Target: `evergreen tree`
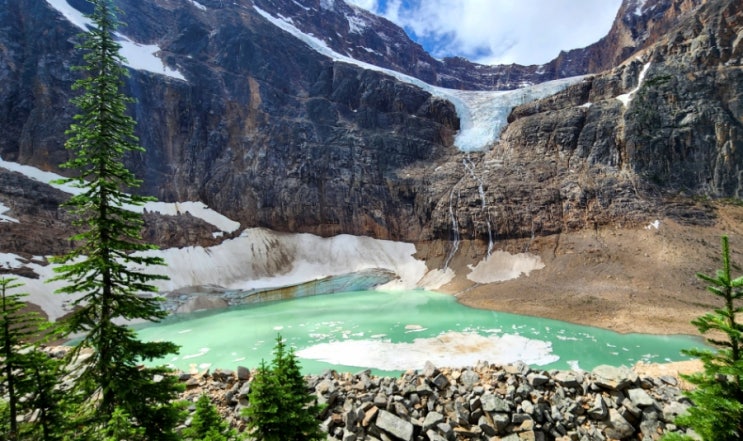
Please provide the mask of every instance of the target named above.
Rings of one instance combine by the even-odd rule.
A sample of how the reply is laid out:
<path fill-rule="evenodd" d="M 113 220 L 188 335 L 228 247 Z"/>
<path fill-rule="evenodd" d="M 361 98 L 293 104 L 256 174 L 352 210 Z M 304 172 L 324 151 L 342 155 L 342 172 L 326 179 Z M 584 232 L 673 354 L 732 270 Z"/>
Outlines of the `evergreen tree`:
<path fill-rule="evenodd" d="M 24 293 L 12 294 L 10 291 L 23 285 L 15 283 L 16 279 L 2 277 L 0 281 L 0 345 L 1 352 L 0 361 L 2 368 L 0 380 L 7 392 L 7 439 L 13 441 L 19 439 L 21 433 L 17 417 L 25 410 L 29 410 L 27 402 L 23 407 L 20 399 L 33 391 L 33 384 L 28 381 L 30 371 L 33 366 L 35 349 L 29 341 L 39 337 L 40 329 L 43 319 L 36 313 L 23 311 L 27 304 L 21 299 L 28 295 Z"/>
<path fill-rule="evenodd" d="M 103 441 L 146 441 L 144 428 L 140 427 L 135 427 L 132 423 L 131 419 L 127 412 L 118 406 L 113 412 L 111 418 L 105 428 L 103 437 Z"/>
<path fill-rule="evenodd" d="M 283 441 L 283 433 L 282 401 L 284 397 L 282 387 L 277 378 L 263 359 L 250 385 L 249 400 L 249 406 L 242 411 L 247 420 L 247 426 L 252 437 L 259 441 Z"/>
<path fill-rule="evenodd" d="M 287 349 L 283 340 L 279 334 L 276 341 L 274 365 L 274 372 L 282 386 L 286 390 L 282 412 L 288 432 L 292 438 L 286 438 L 297 441 L 306 440 L 325 439 L 325 435 L 320 432 L 318 417 L 321 411 L 313 394 L 309 392 L 305 379 L 301 372 L 301 367 L 297 359 L 294 348 Z"/>
<path fill-rule="evenodd" d="M 29 354 L 29 361 L 30 365 L 27 370 L 26 379 L 32 392 L 29 396 L 28 407 L 38 412 L 38 420 L 29 429 L 30 439 L 42 441 L 53 441 L 62 440 L 66 431 L 66 421 L 65 408 L 66 398 L 58 383 L 63 375 L 61 361 L 50 356 L 42 351 L 36 349 Z"/>
<path fill-rule="evenodd" d="M 277 335 L 274 356 L 270 369 L 263 361 L 251 385 L 249 397 L 250 406 L 244 410 L 248 420 L 248 427 L 256 439 L 264 441 L 307 441 L 322 440 L 327 437 L 320 431 L 318 417 L 321 410 L 314 397 L 309 391 L 293 348 L 288 350 L 281 336 Z"/>
<path fill-rule="evenodd" d="M 216 407 L 212 404 L 208 395 L 204 394 L 197 400 L 196 409 L 194 413 L 190 427 L 184 429 L 182 433 L 185 439 L 189 439 L 195 441 L 228 441 L 236 438 L 236 433 L 234 429 L 230 429 L 226 421 L 223 420 Z"/>
<path fill-rule="evenodd" d="M 702 274 L 696 274 L 699 278 L 710 284 L 706 289 L 722 300 L 723 306 L 692 321 L 702 335 L 712 333 L 713 337 L 707 338 L 708 342 L 717 347 L 716 351 L 696 349 L 682 351 L 688 355 L 698 358 L 702 361 L 704 368 L 703 372 L 683 377 L 697 387 L 686 394 L 694 404 L 685 415 L 680 416 L 676 421 L 679 425 L 691 428 L 705 440 L 738 440 L 743 438 L 743 390 L 740 385 L 743 374 L 743 325 L 737 321 L 737 314 L 743 310 L 738 304 L 743 294 L 743 276 L 732 279 L 728 238 L 724 235 L 721 240 L 723 266 L 714 277 Z M 672 440 L 691 439 L 674 433 L 664 439 Z"/>
<path fill-rule="evenodd" d="M 168 440 L 174 437 L 173 429 L 181 413 L 171 404 L 178 391 L 177 380 L 164 368 L 141 368 L 141 361 L 156 359 L 177 352 L 177 347 L 169 342 L 142 343 L 130 328 L 119 323 L 124 320 L 139 319 L 157 321 L 167 314 L 159 308 L 160 298 L 153 295 L 158 290 L 151 283 L 166 277 L 144 273 L 140 268 L 163 263 L 162 259 L 139 253 L 155 248 L 141 240 L 142 216 L 129 208 L 142 205 L 152 199 L 126 193 L 142 183 L 122 164 L 126 156 L 143 151 L 134 134 L 135 121 L 126 114 L 127 105 L 133 101 L 121 92 L 127 74 L 114 33 L 119 24 L 112 0 L 91 0 L 94 8 L 90 18 L 94 25 L 82 38 L 81 48 L 84 52 L 83 77 L 72 86 L 83 93 L 71 101 L 80 109 L 69 130 L 66 148 L 71 151 L 71 159 L 61 166 L 76 171 L 77 177 L 61 181 L 71 183 L 81 191 L 66 203 L 77 217 L 75 223 L 82 231 L 71 239 L 78 246 L 65 256 L 56 259 L 58 275 L 53 279 L 67 282 L 58 292 L 77 296 L 72 302 L 73 312 L 62 324 L 63 335 L 80 334 L 82 339 L 70 356 L 70 363 L 80 363 L 81 368 L 76 383 L 76 393 L 86 401 L 79 411 L 77 425 L 83 430 L 77 437 L 84 437 L 112 419 L 115 410 L 119 408 L 132 418 L 133 424 L 143 427 L 150 439 Z M 79 355 L 82 348 L 92 348 L 92 356 L 83 359 Z"/>

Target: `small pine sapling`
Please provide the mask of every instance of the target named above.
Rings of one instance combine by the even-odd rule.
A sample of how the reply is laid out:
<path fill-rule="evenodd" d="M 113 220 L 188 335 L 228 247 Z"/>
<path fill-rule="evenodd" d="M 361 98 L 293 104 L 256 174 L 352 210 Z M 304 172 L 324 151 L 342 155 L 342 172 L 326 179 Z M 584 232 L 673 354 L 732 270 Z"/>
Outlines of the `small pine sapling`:
<path fill-rule="evenodd" d="M 316 403 L 314 396 L 309 392 L 299 364 L 293 349 L 287 349 L 282 337 L 278 334 L 274 351 L 274 356 L 270 368 L 263 360 L 252 382 L 249 397 L 250 406 L 243 411 L 248 420 L 248 428 L 253 437 L 261 441 L 318 441 L 327 438 L 320 429 L 318 419 L 321 409 Z"/>
<path fill-rule="evenodd" d="M 204 394 L 196 401 L 196 408 L 190 426 L 182 431 L 182 435 L 186 440 L 201 441 L 229 441 L 235 439 L 237 435 L 235 430 L 230 428 L 228 424 L 220 415 L 216 407 L 211 401 L 208 395 Z"/>

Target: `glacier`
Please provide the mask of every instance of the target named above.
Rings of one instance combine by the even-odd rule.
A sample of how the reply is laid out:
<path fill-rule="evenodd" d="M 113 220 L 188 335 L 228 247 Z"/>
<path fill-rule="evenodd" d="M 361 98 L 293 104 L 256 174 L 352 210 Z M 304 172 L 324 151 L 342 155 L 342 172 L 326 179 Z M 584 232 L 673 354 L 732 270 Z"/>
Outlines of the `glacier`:
<path fill-rule="evenodd" d="M 455 138 L 454 144 L 460 151 L 469 152 L 484 150 L 498 140 L 500 133 L 507 123 L 507 117 L 513 107 L 549 96 L 583 80 L 586 76 L 578 76 L 546 82 L 510 91 L 465 91 L 434 86 L 414 77 L 392 70 L 373 65 L 336 52 L 317 37 L 304 33 L 295 26 L 289 18 L 280 15 L 276 17 L 254 5 L 252 6 L 261 16 L 281 29 L 302 41 L 315 51 L 336 61 L 356 65 L 365 69 L 378 71 L 395 78 L 400 81 L 419 87 L 434 96 L 447 100 L 455 106 L 460 120 L 460 130 Z"/>

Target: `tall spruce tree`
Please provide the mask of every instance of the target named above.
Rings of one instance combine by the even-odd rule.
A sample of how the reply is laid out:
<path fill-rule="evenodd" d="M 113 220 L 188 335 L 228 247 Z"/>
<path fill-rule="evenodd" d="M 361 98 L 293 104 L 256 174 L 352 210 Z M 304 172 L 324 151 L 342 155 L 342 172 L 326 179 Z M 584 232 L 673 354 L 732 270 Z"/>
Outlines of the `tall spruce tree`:
<path fill-rule="evenodd" d="M 723 306 L 692 321 L 702 335 L 712 333 L 706 340 L 719 349 L 715 351 L 698 349 L 684 350 L 685 354 L 698 358 L 703 362 L 704 371 L 695 374 L 682 376 L 697 387 L 686 394 L 694 404 L 687 413 L 676 419 L 677 424 L 691 428 L 706 441 L 721 440 L 743 440 L 743 325 L 738 320 L 738 316 L 743 310 L 739 303 L 743 295 L 743 276 L 732 278 L 728 236 L 722 236 L 722 267 L 714 276 L 696 274 L 699 278 L 710 284 L 706 289 L 722 300 Z M 663 440 L 690 440 L 694 438 L 672 433 Z"/>
<path fill-rule="evenodd" d="M 80 374 L 76 382 L 76 392 L 85 399 L 78 415 L 81 439 L 108 422 L 117 408 L 132 418 L 133 424 L 143 427 L 149 439 L 171 440 L 180 413 L 171 403 L 178 391 L 177 382 L 166 368 L 142 368 L 139 363 L 177 352 L 177 346 L 169 342 L 141 342 L 130 328 L 120 323 L 125 320 L 139 319 L 157 321 L 167 314 L 159 308 L 160 298 L 152 295 L 158 291 L 152 283 L 166 277 L 145 273 L 139 268 L 163 264 L 162 259 L 135 253 L 155 248 L 141 240 L 143 216 L 130 210 L 132 206 L 140 206 L 153 199 L 127 193 L 142 184 L 124 164 L 126 156 L 144 151 L 134 133 L 135 121 L 125 113 L 132 99 L 121 92 L 127 75 L 114 33 L 118 26 L 117 11 L 111 0 L 90 0 L 94 8 L 90 18 L 94 24 L 82 37 L 80 47 L 84 52 L 84 65 L 77 68 L 84 74 L 72 87 L 83 92 L 71 101 L 80 109 L 67 133 L 66 147 L 71 153 L 71 159 L 61 166 L 76 171 L 76 177 L 61 181 L 71 183 L 81 191 L 65 203 L 75 214 L 80 233 L 71 238 L 77 246 L 68 254 L 56 259 L 58 275 L 54 278 L 67 284 L 57 292 L 75 295 L 72 314 L 61 324 L 64 335 L 81 335 L 82 339 L 70 356 L 71 362 L 81 364 Z M 90 358 L 79 357 L 82 348 L 93 349 Z"/>

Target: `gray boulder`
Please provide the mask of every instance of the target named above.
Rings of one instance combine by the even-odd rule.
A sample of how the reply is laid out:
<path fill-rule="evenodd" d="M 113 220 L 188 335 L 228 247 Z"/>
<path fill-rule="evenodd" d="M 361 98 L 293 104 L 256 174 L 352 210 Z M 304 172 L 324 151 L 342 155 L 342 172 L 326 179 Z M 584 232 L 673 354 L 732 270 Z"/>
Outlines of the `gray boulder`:
<path fill-rule="evenodd" d="M 391 435 L 397 439 L 405 441 L 412 441 L 414 431 L 414 427 L 411 423 L 400 418 L 384 410 L 380 410 L 377 417 L 376 424 L 378 428 Z"/>

